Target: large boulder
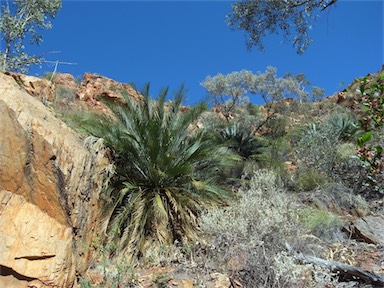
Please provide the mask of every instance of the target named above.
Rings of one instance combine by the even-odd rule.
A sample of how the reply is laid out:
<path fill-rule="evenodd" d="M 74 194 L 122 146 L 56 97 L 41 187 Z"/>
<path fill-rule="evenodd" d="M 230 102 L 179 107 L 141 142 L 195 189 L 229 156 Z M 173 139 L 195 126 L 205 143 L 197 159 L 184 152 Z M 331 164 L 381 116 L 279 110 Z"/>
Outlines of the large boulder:
<path fill-rule="evenodd" d="M 0 287 L 25 287 L 32 285 L 38 287 L 72 287 L 76 280 L 76 275 L 82 274 L 88 267 L 93 239 L 98 230 L 99 195 L 103 188 L 106 170 L 110 164 L 105 150 L 98 145 L 87 147 L 75 132 L 54 116 L 53 112 L 38 99 L 30 96 L 16 81 L 13 77 L 0 73 L 0 250 Z"/>

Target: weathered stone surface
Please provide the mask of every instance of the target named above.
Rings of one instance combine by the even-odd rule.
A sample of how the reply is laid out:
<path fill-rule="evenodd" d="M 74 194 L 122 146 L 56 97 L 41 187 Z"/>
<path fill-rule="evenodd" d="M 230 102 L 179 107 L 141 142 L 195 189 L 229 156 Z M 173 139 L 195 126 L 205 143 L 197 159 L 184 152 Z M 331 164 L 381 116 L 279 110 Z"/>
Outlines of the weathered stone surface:
<path fill-rule="evenodd" d="M 6 73 L 13 77 L 18 84 L 22 87 L 31 95 L 39 99 L 43 99 L 50 102 L 53 102 L 55 98 L 55 84 L 47 79 L 30 76 L 17 73 L 10 73 L 8 72 Z"/>
<path fill-rule="evenodd" d="M 26 93 L 11 76 L 0 74 L 0 190 L 4 190 L 1 199 L 10 198 L 0 203 L 1 219 L 0 232 L 0 267 L 11 272 L 15 279 L 26 277 L 45 285 L 59 287 L 71 287 L 75 280 L 75 274 L 81 274 L 86 270 L 89 262 L 91 241 L 97 230 L 99 194 L 102 188 L 105 170 L 110 163 L 105 155 L 106 151 L 102 149 L 98 151 L 86 148 L 75 132 L 54 116 L 50 110 L 38 100 Z M 10 276 L 0 271 L 0 278 L 4 279 Z M 58 269 L 53 274 L 51 269 Z M 56 255 L 47 259 L 47 256 Z"/>
<path fill-rule="evenodd" d="M 377 244 L 384 245 L 384 216 L 367 216 L 365 217 L 359 218 L 352 223 L 353 227 L 352 231 L 356 237 L 363 240 L 367 243 Z"/>
<path fill-rule="evenodd" d="M 76 80 L 73 75 L 66 73 L 56 73 L 53 80 L 56 85 L 62 85 L 71 89 L 75 89 L 74 90 L 78 89 L 80 85 L 76 82 Z"/>
<path fill-rule="evenodd" d="M 137 100 L 142 98 L 140 94 L 134 89 L 129 85 L 120 83 L 109 78 L 93 74 L 86 73 L 84 74 L 80 89 L 78 91 L 78 96 L 80 100 L 87 101 L 91 103 L 96 106 L 100 106 L 104 107 L 102 103 L 99 101 L 101 96 L 104 97 L 122 99 L 121 92 L 122 90 L 126 91 L 132 97 Z"/>
<path fill-rule="evenodd" d="M 3 266 L 8 267 L 20 274 L 28 278 L 35 279 L 47 286 L 71 287 L 70 286 L 75 276 L 74 254 L 72 250 L 72 229 L 60 223 L 43 211 L 37 206 L 26 201 L 24 197 L 11 192 L 2 190 L 0 193 L 0 231 L 2 231 L 2 241 L 0 241 L 0 262 Z"/>

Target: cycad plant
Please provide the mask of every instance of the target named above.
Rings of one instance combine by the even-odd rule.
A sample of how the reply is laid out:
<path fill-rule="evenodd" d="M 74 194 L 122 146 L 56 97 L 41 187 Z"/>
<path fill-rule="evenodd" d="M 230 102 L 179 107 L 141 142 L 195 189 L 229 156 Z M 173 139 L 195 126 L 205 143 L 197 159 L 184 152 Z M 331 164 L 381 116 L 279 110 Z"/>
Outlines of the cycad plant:
<path fill-rule="evenodd" d="M 206 108 L 206 104 L 199 104 L 186 111 L 180 112 L 184 91 L 183 87 L 176 93 L 173 101 L 165 103 L 169 89 L 162 90 L 156 101 L 149 96 L 149 84 L 142 91 L 143 98 L 138 101 L 123 93 L 124 101 L 104 101 L 114 116 L 102 115 L 93 115 L 81 121 L 81 127 L 88 133 L 104 139 L 106 145 L 113 150 L 116 167 L 116 174 L 111 188 L 107 193 L 104 215 L 105 216 L 104 227 L 109 239 L 116 247 L 115 253 L 127 252 L 131 255 L 141 256 L 150 245 L 163 244 L 170 244 L 196 238 L 198 233 L 198 218 L 201 211 L 209 207 L 227 203 L 230 198 L 228 192 L 220 186 L 215 178 L 210 176 L 224 165 L 229 165 L 230 149 L 217 144 L 204 130 L 195 128 L 193 124 Z"/>
<path fill-rule="evenodd" d="M 240 156 L 245 160 L 256 156 L 262 154 L 262 150 L 264 146 L 263 142 L 259 139 L 258 139 L 252 134 L 250 130 L 243 127 L 236 122 L 234 122 L 225 128 L 219 133 L 219 137 L 223 140 L 228 141 L 228 146 Z"/>
<path fill-rule="evenodd" d="M 227 183 L 236 186 L 244 184 L 244 181 L 239 179 L 250 179 L 254 169 L 256 162 L 263 162 L 263 153 L 265 149 L 264 141 L 252 134 L 250 127 L 244 127 L 237 122 L 233 122 L 223 129 L 217 134 L 218 142 L 224 144 L 236 154 L 241 161 L 237 161 L 236 166 L 228 167 L 227 168 L 224 174 Z"/>
<path fill-rule="evenodd" d="M 352 117 L 348 115 L 340 114 L 334 114 L 328 119 L 328 123 L 333 130 L 334 130 L 337 135 L 338 139 L 344 142 L 351 141 L 357 134 L 359 130 L 359 128 Z"/>

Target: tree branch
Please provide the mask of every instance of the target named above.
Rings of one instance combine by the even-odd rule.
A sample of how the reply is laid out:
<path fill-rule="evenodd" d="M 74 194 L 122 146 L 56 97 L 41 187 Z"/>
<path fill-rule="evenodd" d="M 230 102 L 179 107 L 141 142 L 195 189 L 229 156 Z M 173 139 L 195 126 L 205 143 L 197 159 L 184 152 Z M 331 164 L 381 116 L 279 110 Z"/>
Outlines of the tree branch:
<path fill-rule="evenodd" d="M 384 276 L 382 276 L 355 266 L 344 264 L 336 261 L 328 260 L 311 256 L 299 254 L 294 257 L 297 261 L 304 263 L 308 263 L 326 267 L 330 269 L 333 272 L 337 272 L 342 278 L 342 280 L 349 281 L 353 281 L 362 282 L 366 284 L 370 284 L 376 287 L 384 287 Z"/>
<path fill-rule="evenodd" d="M 326 9 L 337 2 L 337 0 L 332 0 L 324 6 L 321 10 L 322 11 Z"/>

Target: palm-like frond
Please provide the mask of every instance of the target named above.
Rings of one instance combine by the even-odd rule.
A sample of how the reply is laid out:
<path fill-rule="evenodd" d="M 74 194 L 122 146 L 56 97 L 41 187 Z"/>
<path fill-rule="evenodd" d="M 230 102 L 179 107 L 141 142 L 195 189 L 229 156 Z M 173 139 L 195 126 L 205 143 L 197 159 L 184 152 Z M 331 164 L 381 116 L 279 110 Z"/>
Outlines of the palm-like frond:
<path fill-rule="evenodd" d="M 198 217 L 201 210 L 213 205 L 224 204 L 228 199 L 228 193 L 218 185 L 216 179 L 207 177 L 213 174 L 208 172 L 231 163 L 227 161 L 231 155 L 229 149 L 219 145 L 204 130 L 191 131 L 191 125 L 206 108 L 204 104 L 199 104 L 182 113 L 180 109 L 183 98 L 183 87 L 177 92 L 173 101 L 169 103 L 165 102 L 168 89 L 162 90 L 156 101 L 149 96 L 149 84 L 142 92 L 143 97 L 141 101 L 132 100 L 128 94 L 123 93 L 124 102 L 104 101 L 112 112 L 113 116 L 94 115 L 81 121 L 81 127 L 90 134 L 103 138 L 106 144 L 113 150 L 116 163 L 116 175 L 113 188 L 109 193 L 110 200 L 105 206 L 105 228 L 110 240 L 116 243 L 120 250 L 137 251 L 142 254 L 150 242 L 165 243 L 172 243 L 176 240 L 193 239 L 198 235 Z"/>
<path fill-rule="evenodd" d="M 242 157 L 248 159 L 256 155 L 262 154 L 262 150 L 265 146 L 263 142 L 258 139 L 247 129 L 240 126 L 239 123 L 235 122 L 230 125 L 224 129 L 219 133 L 221 139 L 228 141 L 228 146 L 232 149 Z"/>
<path fill-rule="evenodd" d="M 350 115 L 338 114 L 334 114 L 328 119 L 328 123 L 334 131 L 339 139 L 344 142 L 352 140 L 357 134 L 359 130 L 359 126 L 356 124 L 354 119 Z"/>

